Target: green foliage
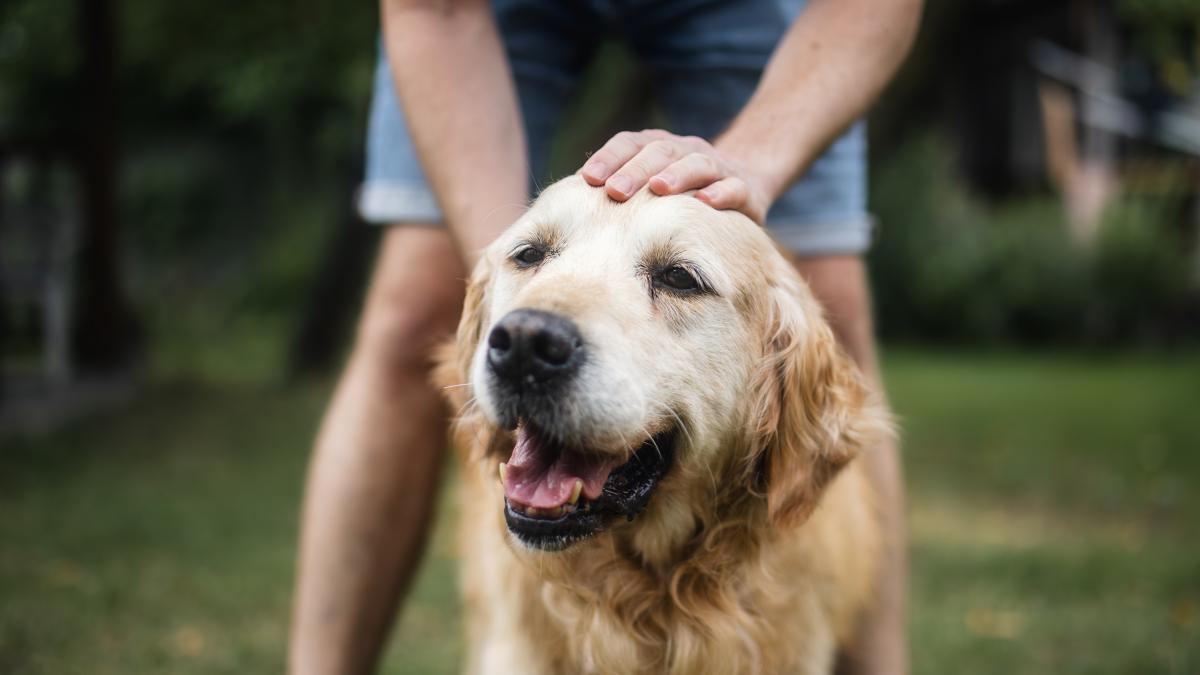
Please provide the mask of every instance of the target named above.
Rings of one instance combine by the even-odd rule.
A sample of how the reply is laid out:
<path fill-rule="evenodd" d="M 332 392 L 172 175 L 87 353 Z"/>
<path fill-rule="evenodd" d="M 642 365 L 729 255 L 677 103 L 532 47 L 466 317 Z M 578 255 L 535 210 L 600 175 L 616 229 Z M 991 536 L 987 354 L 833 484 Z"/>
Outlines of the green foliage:
<path fill-rule="evenodd" d="M 1131 338 L 1186 339 L 1200 300 L 1200 283 L 1189 261 L 1188 246 L 1196 246 L 1173 227 L 1174 207 L 1122 198 L 1105 216 L 1097 242 L 1090 246 L 1071 241 L 1058 200 L 1048 197 L 1034 197 L 993 206 L 976 201 L 953 173 L 949 152 L 935 136 L 925 136 L 897 150 L 873 175 L 872 204 L 881 221 L 880 234 L 870 257 L 881 331 L 889 337 L 943 341 L 1021 342 L 1105 342 Z"/>
<path fill-rule="evenodd" d="M 220 0 L 198 3 L 163 3 L 150 0 L 111 0 L 116 14 L 117 69 L 125 128 L 134 141 L 156 130 L 185 127 L 195 135 L 240 129 L 269 137 L 271 131 L 329 133 L 329 126 L 338 128 L 343 151 L 356 136 L 337 117 L 362 110 L 374 53 L 377 7 L 371 4 L 313 0 L 291 3 Z M 65 133 L 86 116 L 87 102 L 79 100 L 75 85 L 82 59 L 75 4 L 70 0 L 10 0 L 0 15 L 0 92 L 12 93 L 0 102 L 0 133 L 20 133 L 39 126 Z M 308 139 L 294 136 L 287 141 L 305 143 Z"/>
<path fill-rule="evenodd" d="M 74 31 L 72 4 L 67 0 L 10 0 L 0 6 L 0 137 L 16 136 L 51 139 L 69 129 L 78 106 L 60 105 L 73 99 L 79 61 L 79 40 Z"/>
<path fill-rule="evenodd" d="M 1185 99 L 1192 94 L 1195 79 L 1200 72 L 1200 6 L 1199 0 L 1118 0 L 1115 4 L 1115 14 L 1126 24 L 1128 48 L 1132 55 L 1140 55 L 1153 63 L 1155 72 L 1147 73 L 1152 77 L 1161 78 L 1165 86 L 1173 91 L 1175 95 Z"/>
<path fill-rule="evenodd" d="M 1115 8 L 1119 16 L 1136 21 L 1152 21 L 1164 24 L 1175 23 L 1188 20 L 1200 20 L 1200 1 L 1196 0 L 1116 0 Z"/>
<path fill-rule="evenodd" d="M 225 342 L 257 346 L 261 355 L 249 369 L 257 375 L 280 364 L 269 343 L 286 344 L 293 320 L 305 302 L 325 244 L 351 207 L 351 192 L 360 170 L 370 80 L 376 51 L 377 4 L 311 0 L 290 3 L 222 0 L 178 3 L 149 0 L 114 0 L 120 160 L 119 203 L 127 287 L 150 332 L 151 362 L 174 373 L 184 369 L 209 374 L 240 370 L 209 345 Z M 67 148 L 87 122 L 88 102 L 79 99 L 80 42 L 73 0 L 10 0 L 0 8 L 0 137 Z M 70 155 L 59 154 L 57 162 L 67 165 Z"/>
<path fill-rule="evenodd" d="M 1187 254 L 1171 236 L 1164 236 L 1161 227 L 1164 221 L 1161 205 L 1127 201 L 1107 212 L 1094 255 L 1096 317 L 1111 324 L 1104 327 L 1108 333 L 1120 333 L 1120 327 L 1112 324 L 1124 323 L 1137 334 L 1148 336 L 1171 328 L 1160 324 L 1178 318 L 1185 320 L 1189 304 L 1196 302 L 1194 261 L 1189 261 Z"/>
<path fill-rule="evenodd" d="M 228 340 L 257 350 L 255 374 L 280 365 L 269 344 L 283 342 L 306 297 L 332 228 L 343 221 L 360 168 L 371 73 L 376 50 L 377 4 L 314 0 L 291 3 L 222 0 L 200 3 L 116 0 L 121 167 L 119 199 L 127 285 L 149 329 L 153 363 L 173 371 L 241 370 L 210 346 Z M 874 177 L 871 205 L 882 221 L 881 235 L 871 258 L 881 325 L 886 335 L 898 338 L 998 342 L 1092 342 L 1169 339 L 1197 331 L 1197 280 L 1184 246 L 1196 246 L 1168 226 L 1169 210 L 1125 201 L 1114 210 L 1094 251 L 1081 251 L 1069 241 L 1056 203 L 1047 196 L 999 206 L 982 205 L 955 176 L 948 149 L 931 135 L 890 152 Z M 0 6 L 0 137 L 68 144 L 87 121 L 88 102 L 79 100 L 80 42 L 73 0 L 10 0 Z M 639 124 L 648 84 L 627 50 L 606 44 L 553 149 L 554 174 L 567 173 L 616 126 Z M 1125 0 L 1118 9 L 1133 21 L 1157 25 L 1155 16 L 1194 17 L 1195 0 Z"/>

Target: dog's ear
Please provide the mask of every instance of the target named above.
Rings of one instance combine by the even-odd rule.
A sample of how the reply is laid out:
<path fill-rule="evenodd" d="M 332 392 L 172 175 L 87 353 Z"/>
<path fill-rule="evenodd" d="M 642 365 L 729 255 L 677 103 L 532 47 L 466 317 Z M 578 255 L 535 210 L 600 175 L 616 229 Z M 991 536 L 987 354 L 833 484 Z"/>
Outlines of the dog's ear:
<path fill-rule="evenodd" d="M 511 436 L 495 432 L 478 406 L 474 404 L 469 385 L 471 363 L 483 331 L 488 322 L 486 292 L 491 280 L 492 268 L 485 258 L 481 258 L 468 282 L 464 302 L 463 311 L 455 338 L 446 342 L 439 349 L 434 377 L 450 404 L 455 418 L 452 428 L 454 445 L 468 461 L 478 460 L 489 454 L 499 456 L 511 449 Z"/>
<path fill-rule="evenodd" d="M 455 338 L 440 346 L 437 352 L 434 379 L 437 385 L 442 388 L 455 410 L 461 410 L 470 397 L 467 387 L 462 386 L 468 382 L 471 362 L 486 321 L 485 294 L 491 278 L 491 267 L 486 258 L 481 258 L 467 283 L 462 313 Z"/>
<path fill-rule="evenodd" d="M 457 332 L 456 343 L 460 370 L 465 380 L 469 375 L 472 358 L 477 347 L 486 321 L 485 296 L 492 274 L 491 264 L 486 257 L 481 257 L 474 270 L 466 289 L 463 312 Z"/>
<path fill-rule="evenodd" d="M 888 419 L 850 358 L 841 350 L 818 305 L 799 279 L 791 273 L 781 275 L 771 292 L 763 334 L 765 358 L 755 384 L 756 447 L 760 452 L 755 463 L 755 480 L 766 492 L 768 518 L 778 526 L 789 527 L 803 523 L 813 511 L 825 487 L 858 451 L 883 438 L 889 431 Z"/>

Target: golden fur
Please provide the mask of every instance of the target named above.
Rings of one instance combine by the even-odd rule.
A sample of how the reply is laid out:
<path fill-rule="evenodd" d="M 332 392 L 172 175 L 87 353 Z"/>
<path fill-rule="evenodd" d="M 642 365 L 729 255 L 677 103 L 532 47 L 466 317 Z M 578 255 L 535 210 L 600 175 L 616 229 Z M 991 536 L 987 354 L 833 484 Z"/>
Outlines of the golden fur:
<path fill-rule="evenodd" d="M 444 352 L 438 375 L 458 413 L 455 440 L 462 453 L 461 565 L 470 645 L 466 672 L 495 674 L 830 673 L 837 647 L 851 638 L 855 614 L 869 599 L 880 540 L 868 482 L 856 457 L 890 431 L 886 414 L 838 345 L 805 284 L 760 228 L 736 213 L 713 211 L 689 196 L 655 197 L 643 194 L 620 206 L 574 177 L 550 187 L 521 220 L 486 251 L 471 279 L 457 341 Z M 479 340 L 502 313 L 515 307 L 542 307 L 569 316 L 604 350 L 615 345 L 605 370 L 617 373 L 596 390 L 618 388 L 644 411 L 632 418 L 644 431 L 673 416 L 683 427 L 675 463 L 641 515 L 557 553 L 526 549 L 507 535 L 497 468 L 512 449 L 512 436 L 491 423 L 477 372 Z M 719 288 L 719 297 L 701 302 L 643 298 L 645 286 L 627 280 L 635 257 L 672 245 L 701 261 Z M 520 276 L 506 264 L 515 240 L 534 235 L 554 238 L 566 248 L 561 261 L 532 275 Z"/>

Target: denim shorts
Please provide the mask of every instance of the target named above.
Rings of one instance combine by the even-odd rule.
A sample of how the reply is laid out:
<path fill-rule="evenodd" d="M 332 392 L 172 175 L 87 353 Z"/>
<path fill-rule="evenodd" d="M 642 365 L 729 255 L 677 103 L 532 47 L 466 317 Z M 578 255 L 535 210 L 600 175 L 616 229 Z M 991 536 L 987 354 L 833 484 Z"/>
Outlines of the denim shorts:
<path fill-rule="evenodd" d="M 658 103 L 672 132 L 711 139 L 724 130 L 750 97 L 774 48 L 803 4 L 803 0 L 576 0 L 497 0 L 492 4 L 514 76 L 525 127 L 532 175 L 541 182 L 546 172 L 551 140 L 582 73 L 601 40 L 611 37 L 625 42 L 650 71 Z M 860 254 L 869 247 L 873 221 L 866 209 L 866 126 L 861 120 L 850 127 L 770 209 L 766 225 L 783 245 L 800 255 Z M 366 179 L 357 197 L 362 218 L 378 224 L 441 223 L 442 213 L 420 167 L 382 50 L 375 74 L 367 142 Z"/>

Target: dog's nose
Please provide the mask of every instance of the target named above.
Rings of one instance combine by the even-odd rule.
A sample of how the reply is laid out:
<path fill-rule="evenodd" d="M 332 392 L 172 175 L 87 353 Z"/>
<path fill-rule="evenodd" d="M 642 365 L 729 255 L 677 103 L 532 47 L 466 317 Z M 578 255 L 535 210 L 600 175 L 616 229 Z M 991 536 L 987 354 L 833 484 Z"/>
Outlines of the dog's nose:
<path fill-rule="evenodd" d="M 573 322 L 559 315 L 535 309 L 518 309 L 507 314 L 494 326 L 488 338 L 488 363 L 496 375 L 515 384 L 539 384 L 574 372 L 580 364 L 583 343 L 582 336 Z"/>

